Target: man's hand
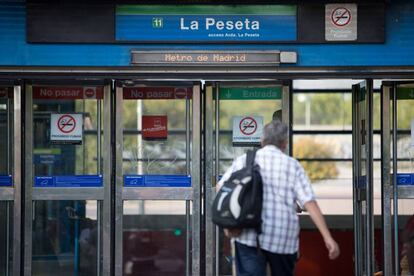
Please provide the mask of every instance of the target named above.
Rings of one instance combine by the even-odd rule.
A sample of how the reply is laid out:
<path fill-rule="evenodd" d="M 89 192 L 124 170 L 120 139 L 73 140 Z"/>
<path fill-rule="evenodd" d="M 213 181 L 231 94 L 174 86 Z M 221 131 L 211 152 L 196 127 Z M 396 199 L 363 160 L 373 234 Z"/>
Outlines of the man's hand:
<path fill-rule="evenodd" d="M 337 258 L 340 254 L 340 250 L 338 245 L 333 238 L 327 238 L 329 239 L 325 240 L 325 245 L 328 250 L 329 256 L 330 259 L 333 260 Z"/>
<path fill-rule="evenodd" d="M 239 236 L 241 234 L 242 230 L 243 229 L 232 228 L 234 229 L 224 229 L 224 233 L 226 237 L 230 238 L 234 238 Z"/>

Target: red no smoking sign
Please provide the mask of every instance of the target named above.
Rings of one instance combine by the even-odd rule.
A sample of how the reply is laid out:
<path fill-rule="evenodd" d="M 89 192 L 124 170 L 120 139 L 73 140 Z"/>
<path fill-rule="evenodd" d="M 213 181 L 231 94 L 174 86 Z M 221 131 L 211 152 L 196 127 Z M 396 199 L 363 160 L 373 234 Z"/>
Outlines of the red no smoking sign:
<path fill-rule="evenodd" d="M 242 119 L 239 124 L 239 128 L 242 134 L 247 135 L 251 135 L 255 133 L 257 129 L 257 123 L 255 119 L 251 117 L 246 117 Z"/>
<path fill-rule="evenodd" d="M 233 119 L 233 144 L 242 146 L 247 145 L 247 146 L 251 145 L 255 145 L 259 144 L 262 135 L 263 127 L 263 116 L 234 116 Z"/>
<path fill-rule="evenodd" d="M 83 118 L 82 114 L 51 114 L 51 124 L 50 139 L 52 143 L 79 144 L 82 142 L 83 128 Z"/>
<path fill-rule="evenodd" d="M 70 133 L 74 131 L 76 127 L 76 122 L 73 116 L 69 115 L 63 115 L 58 119 L 57 126 L 60 131 L 64 133 Z"/>
<path fill-rule="evenodd" d="M 352 16 L 351 12 L 349 9 L 342 7 L 338 7 L 332 11 L 331 18 L 333 24 L 339 27 L 342 27 L 347 25 L 351 22 Z"/>

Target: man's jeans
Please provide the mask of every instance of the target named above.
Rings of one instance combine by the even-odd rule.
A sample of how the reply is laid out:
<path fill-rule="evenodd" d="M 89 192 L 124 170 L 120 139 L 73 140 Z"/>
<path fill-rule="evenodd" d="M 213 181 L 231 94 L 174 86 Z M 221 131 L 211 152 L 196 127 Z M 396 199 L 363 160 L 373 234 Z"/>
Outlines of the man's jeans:
<path fill-rule="evenodd" d="M 271 270 L 271 276 L 294 276 L 294 269 L 297 258 L 297 254 L 281 254 L 273 253 L 263 250 L 259 253 L 256 247 L 252 247 L 248 246 L 235 242 L 236 252 L 236 260 L 237 276 L 262 276 L 266 275 L 266 264 L 269 262 Z"/>

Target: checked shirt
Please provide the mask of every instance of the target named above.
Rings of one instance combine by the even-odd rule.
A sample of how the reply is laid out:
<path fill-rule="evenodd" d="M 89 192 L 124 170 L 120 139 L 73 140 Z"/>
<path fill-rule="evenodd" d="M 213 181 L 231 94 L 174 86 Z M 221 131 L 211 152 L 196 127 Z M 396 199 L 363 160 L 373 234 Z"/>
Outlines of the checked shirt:
<path fill-rule="evenodd" d="M 296 211 L 296 201 L 303 207 L 305 203 L 315 199 L 311 185 L 303 168 L 298 161 L 282 152 L 276 146 L 268 145 L 257 151 L 255 162 L 259 165 L 263 183 L 262 233 L 259 236 L 261 248 L 267 251 L 280 254 L 292 254 L 298 252 L 299 242 L 299 220 Z M 227 170 L 218 184 L 220 186 L 228 179 L 233 172 L 239 170 L 245 166 L 246 160 L 246 154 L 235 159 L 231 167 Z M 244 229 L 240 236 L 236 238 L 237 242 L 250 246 L 256 247 L 256 233 L 254 229 Z"/>

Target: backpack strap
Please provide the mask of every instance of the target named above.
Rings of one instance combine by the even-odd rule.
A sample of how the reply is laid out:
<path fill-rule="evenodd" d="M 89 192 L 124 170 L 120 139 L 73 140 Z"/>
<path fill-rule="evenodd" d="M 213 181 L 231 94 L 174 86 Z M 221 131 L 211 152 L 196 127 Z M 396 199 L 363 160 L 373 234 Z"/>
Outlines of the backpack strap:
<path fill-rule="evenodd" d="M 255 158 L 257 150 L 249 150 L 248 152 L 247 150 L 246 159 L 246 167 L 252 168 L 253 167 L 255 162 Z"/>

